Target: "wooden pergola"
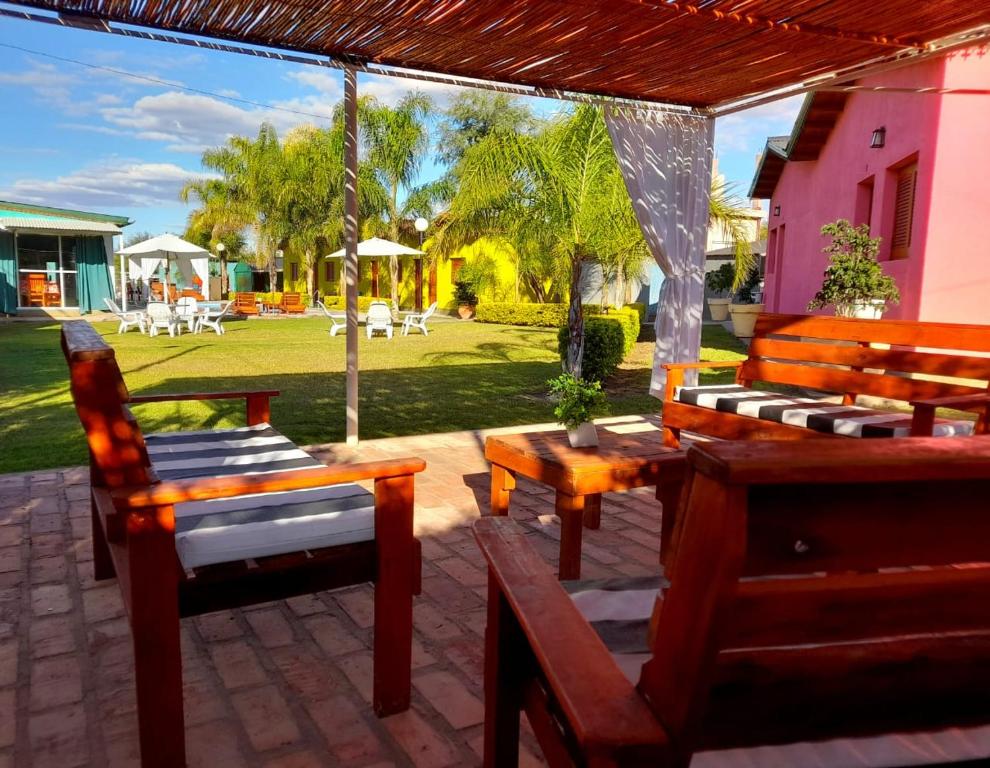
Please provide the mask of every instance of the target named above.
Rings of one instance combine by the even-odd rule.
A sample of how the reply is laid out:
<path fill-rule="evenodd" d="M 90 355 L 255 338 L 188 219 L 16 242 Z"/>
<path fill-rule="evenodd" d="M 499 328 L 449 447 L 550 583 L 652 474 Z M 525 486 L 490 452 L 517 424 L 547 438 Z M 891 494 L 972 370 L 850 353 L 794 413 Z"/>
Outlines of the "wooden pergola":
<path fill-rule="evenodd" d="M 347 301 L 347 441 L 357 441 L 357 72 L 362 71 L 500 89 L 508 92 L 600 101 L 640 109 L 678 109 L 713 117 L 797 92 L 847 84 L 857 78 L 990 39 L 990 4 L 985 0 L 823 0 L 709 0 L 698 4 L 676 0 L 529 0 L 520 3 L 495 0 L 78 0 L 15 0 L 14 4 L 47 13 L 0 9 L 0 15 L 344 69 L 347 184 L 345 233 Z"/>

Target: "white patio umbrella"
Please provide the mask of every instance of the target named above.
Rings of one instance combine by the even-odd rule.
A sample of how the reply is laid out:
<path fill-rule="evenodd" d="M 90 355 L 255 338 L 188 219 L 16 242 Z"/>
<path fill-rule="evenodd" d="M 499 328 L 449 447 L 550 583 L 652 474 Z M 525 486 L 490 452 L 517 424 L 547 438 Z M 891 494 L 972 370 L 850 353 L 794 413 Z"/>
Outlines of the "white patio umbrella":
<path fill-rule="evenodd" d="M 382 238 L 375 237 L 358 242 L 357 251 L 358 257 L 380 257 L 408 255 L 422 255 L 422 251 Z M 342 248 L 326 256 L 328 258 L 343 258 L 346 251 Z"/>
<path fill-rule="evenodd" d="M 209 300 L 209 259 L 212 255 L 209 251 L 172 234 L 166 233 L 132 245 L 117 251 L 119 255 L 126 257 L 131 264 L 132 272 L 138 272 L 146 282 L 158 269 L 163 261 L 165 266 L 166 292 L 170 260 L 177 259 L 184 274 L 193 273 L 200 278 L 203 286 L 203 296 Z M 122 285 L 122 299 L 126 294 L 126 286 Z M 122 262 L 121 271 L 123 276 L 125 270 Z"/>

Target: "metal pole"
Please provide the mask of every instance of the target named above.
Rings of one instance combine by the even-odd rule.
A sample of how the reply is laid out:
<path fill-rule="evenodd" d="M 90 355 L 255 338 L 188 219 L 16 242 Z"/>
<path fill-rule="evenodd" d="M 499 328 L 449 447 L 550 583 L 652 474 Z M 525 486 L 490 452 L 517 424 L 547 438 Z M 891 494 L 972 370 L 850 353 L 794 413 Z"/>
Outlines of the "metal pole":
<path fill-rule="evenodd" d="M 120 270 L 121 297 L 121 306 L 124 311 L 127 311 L 127 295 L 126 290 L 127 286 L 126 269 L 128 258 L 125 254 L 120 254 L 121 263 Z M 124 246 L 124 236 L 122 232 L 120 235 L 120 250 L 123 250 Z"/>
<path fill-rule="evenodd" d="M 358 442 L 358 411 L 359 403 L 358 380 L 358 308 L 357 304 L 358 282 L 358 200 L 357 191 L 358 159 L 357 88 L 357 70 L 349 66 L 344 68 L 344 104 L 345 134 L 344 153 L 345 175 L 344 269 L 346 286 L 346 443 L 355 446 Z"/>

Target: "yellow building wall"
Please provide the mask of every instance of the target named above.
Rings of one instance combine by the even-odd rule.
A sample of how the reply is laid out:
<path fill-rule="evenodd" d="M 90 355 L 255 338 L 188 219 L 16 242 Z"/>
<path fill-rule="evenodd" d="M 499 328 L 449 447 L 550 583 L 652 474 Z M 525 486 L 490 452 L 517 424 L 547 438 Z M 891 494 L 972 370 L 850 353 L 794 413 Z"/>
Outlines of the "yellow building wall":
<path fill-rule="evenodd" d="M 456 310 L 452 272 L 456 260 L 461 259 L 464 264 L 480 265 L 487 277 L 488 284 L 478 293 L 480 302 L 534 302 L 534 296 L 522 283 L 517 284 L 517 261 L 514 249 L 504 241 L 484 237 L 461 249 L 450 259 L 440 260 L 437 264 L 437 301 L 441 309 Z M 284 257 L 283 270 L 283 281 L 286 291 L 308 292 L 305 269 L 298 255 L 287 252 Z M 412 309 L 415 303 L 415 258 L 411 257 L 400 257 L 401 271 L 399 298 L 400 309 Z M 321 259 L 316 267 L 318 289 L 321 295 L 340 295 L 339 281 L 342 259 L 334 259 L 334 280 L 326 280 L 325 259 Z M 372 296 L 372 259 L 361 258 L 359 262 L 359 276 L 358 293 L 362 296 Z M 387 300 L 391 296 L 390 287 L 389 258 L 379 259 L 379 296 Z M 427 254 L 423 269 L 423 306 L 429 305 L 429 240 L 426 247 Z M 298 263 L 298 280 L 291 280 L 291 266 Z"/>

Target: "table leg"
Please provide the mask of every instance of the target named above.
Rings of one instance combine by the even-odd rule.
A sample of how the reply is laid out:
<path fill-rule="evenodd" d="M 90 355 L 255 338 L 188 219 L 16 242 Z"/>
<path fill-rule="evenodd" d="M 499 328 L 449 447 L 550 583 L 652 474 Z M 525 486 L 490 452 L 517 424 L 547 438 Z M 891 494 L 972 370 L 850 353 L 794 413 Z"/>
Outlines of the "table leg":
<path fill-rule="evenodd" d="M 585 505 L 585 496 L 570 496 L 558 491 L 556 495 L 555 506 L 555 511 L 560 520 L 561 528 L 560 556 L 559 561 L 559 580 L 576 579 L 580 577 L 581 565 L 582 528 L 584 519 Z"/>
<path fill-rule="evenodd" d="M 511 492 L 516 487 L 516 483 L 514 474 L 500 465 L 492 464 L 491 471 L 491 516 L 504 516 L 508 515 Z"/>
<path fill-rule="evenodd" d="M 584 527 L 595 530 L 600 529 L 601 521 L 602 494 L 589 494 L 585 497 L 584 510 Z"/>

